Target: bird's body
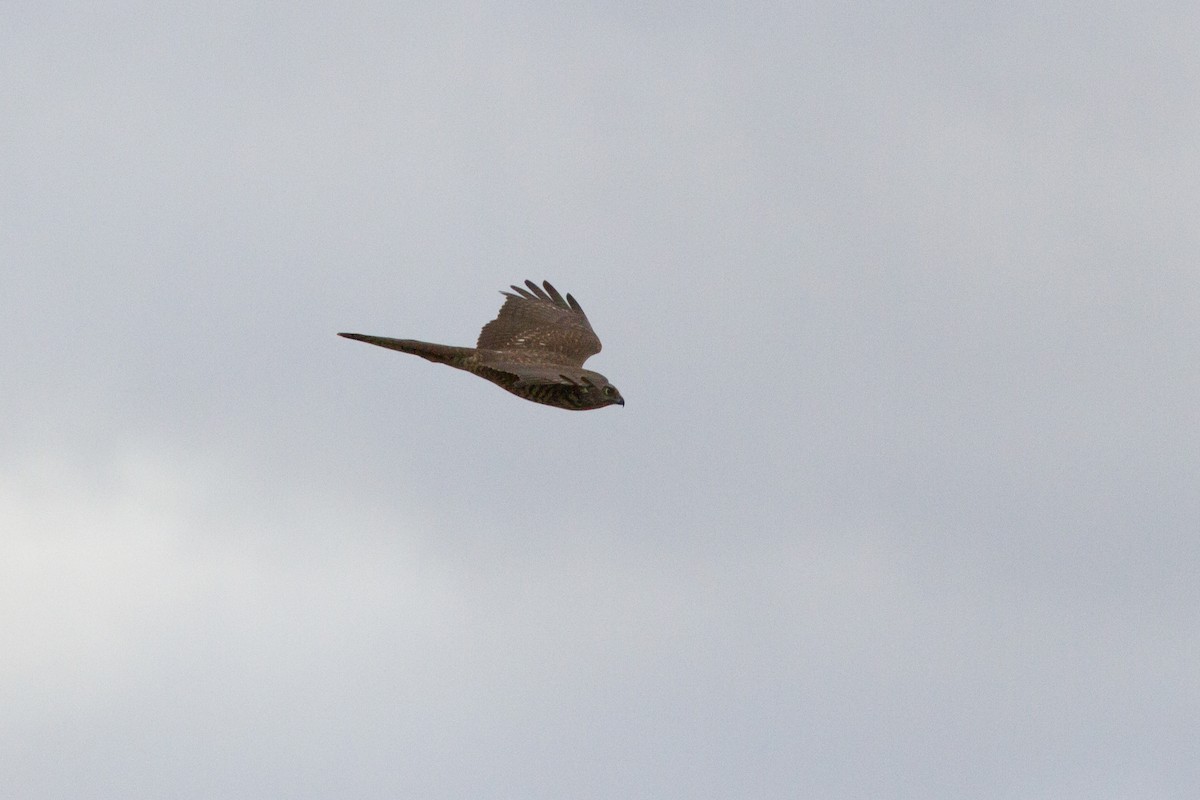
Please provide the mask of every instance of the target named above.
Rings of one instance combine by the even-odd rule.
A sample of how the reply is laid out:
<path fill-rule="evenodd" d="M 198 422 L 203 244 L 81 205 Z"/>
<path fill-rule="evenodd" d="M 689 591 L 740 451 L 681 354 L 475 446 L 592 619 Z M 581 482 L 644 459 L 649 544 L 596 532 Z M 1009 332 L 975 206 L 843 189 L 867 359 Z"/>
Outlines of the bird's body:
<path fill-rule="evenodd" d="M 526 280 L 528 290 L 513 286 L 514 293 L 503 292 L 507 298 L 496 319 L 484 326 L 475 348 L 453 346 L 355 333 L 338 333 L 344 337 L 419 356 L 435 363 L 445 364 L 477 375 L 524 399 L 569 410 L 588 410 L 614 404 L 625 405 L 621 395 L 602 374 L 582 368 L 583 362 L 602 348 L 581 307 L 569 293 L 565 298 L 547 281 L 540 287 Z"/>

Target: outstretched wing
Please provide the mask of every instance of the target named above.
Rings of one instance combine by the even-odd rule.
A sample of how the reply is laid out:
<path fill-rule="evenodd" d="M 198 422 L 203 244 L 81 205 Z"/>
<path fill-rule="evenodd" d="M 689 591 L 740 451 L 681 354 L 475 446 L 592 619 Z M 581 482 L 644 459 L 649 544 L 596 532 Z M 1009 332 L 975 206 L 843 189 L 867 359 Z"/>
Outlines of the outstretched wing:
<path fill-rule="evenodd" d="M 525 351 L 529 357 L 549 363 L 581 366 L 586 359 L 601 351 L 601 345 L 579 303 L 568 293 L 565 298 L 547 281 L 543 282 L 544 290 L 528 279 L 525 283 L 528 290 L 512 285 L 513 292 L 501 292 L 507 297 L 496 319 L 483 326 L 476 348 L 487 350 Z"/>
<path fill-rule="evenodd" d="M 589 376 L 593 374 L 585 370 L 564 365 L 539 366 L 520 362 L 489 362 L 485 367 L 490 370 L 506 373 L 514 378 L 513 385 L 517 387 L 544 385 L 562 385 L 567 386 L 596 385 L 595 381 Z"/>

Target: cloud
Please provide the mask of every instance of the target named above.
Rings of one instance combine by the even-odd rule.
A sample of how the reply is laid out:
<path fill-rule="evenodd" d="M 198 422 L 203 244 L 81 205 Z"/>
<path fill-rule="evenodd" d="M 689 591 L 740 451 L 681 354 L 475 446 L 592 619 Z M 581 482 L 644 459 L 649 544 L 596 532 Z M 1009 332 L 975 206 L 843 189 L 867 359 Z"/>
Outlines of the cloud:
<path fill-rule="evenodd" d="M 371 3 L 325 9 L 28 6 L 0 36 L 0 85 L 8 115 L 0 229 L 3 446 L 0 450 L 0 630 L 7 644 L 0 685 L 9 714 L 0 753 L 25 795 L 779 796 L 1178 795 L 1197 775 L 1185 745 L 1197 719 L 1196 454 L 1195 128 L 1191 11 L 1097 15 L 1074 8 L 957 9 L 931 16 L 878 9 L 553 8 L 389 7 Z M 475 378 L 336 339 L 346 329 L 469 345 L 500 304 L 499 288 L 544 277 L 581 299 L 606 347 L 594 362 L 630 400 L 627 408 L 574 416 L 522 403 Z"/>

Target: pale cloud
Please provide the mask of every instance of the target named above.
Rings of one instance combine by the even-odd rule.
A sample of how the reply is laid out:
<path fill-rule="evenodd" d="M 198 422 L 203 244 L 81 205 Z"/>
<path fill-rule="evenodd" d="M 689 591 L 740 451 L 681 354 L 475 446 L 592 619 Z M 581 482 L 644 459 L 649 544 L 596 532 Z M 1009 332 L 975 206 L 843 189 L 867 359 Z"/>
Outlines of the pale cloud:
<path fill-rule="evenodd" d="M 797 796 L 1009 797 L 1184 796 L 1199 776 L 1186 746 L 1200 716 L 1196 371 L 1197 66 L 1194 11 L 1031 6 L 941 9 L 804 8 L 461 6 L 141 7 L 25 6 L 0 35 L 1 151 L 0 328 L 4 345 L 0 468 L 0 692 L 7 712 L 0 747 L 15 792 L 32 796 Z M 500 304 L 499 288 L 544 277 L 581 300 L 606 347 L 594 362 L 628 397 L 627 408 L 574 416 L 518 402 L 485 383 L 410 358 L 348 346 L 333 334 L 347 328 L 468 345 Z"/>

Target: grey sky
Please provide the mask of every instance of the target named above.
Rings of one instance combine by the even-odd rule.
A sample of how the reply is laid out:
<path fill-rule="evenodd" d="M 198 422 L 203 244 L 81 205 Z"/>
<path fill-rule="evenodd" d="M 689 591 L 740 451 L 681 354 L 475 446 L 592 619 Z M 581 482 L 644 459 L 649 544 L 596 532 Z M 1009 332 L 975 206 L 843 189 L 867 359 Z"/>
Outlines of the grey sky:
<path fill-rule="evenodd" d="M 0 39 L 0 505 L 0 786 L 7 797 L 1192 798 L 1200 786 L 1200 225 L 1200 13 L 1191 4 L 813 5 L 792 9 L 754 4 L 203 4 L 11 3 Z M 629 405 L 576 415 L 524 402 L 465 374 L 336 338 L 341 329 L 469 345 L 501 304 L 500 288 L 544 277 L 579 298 L 606 347 L 589 364 L 619 386 Z"/>

